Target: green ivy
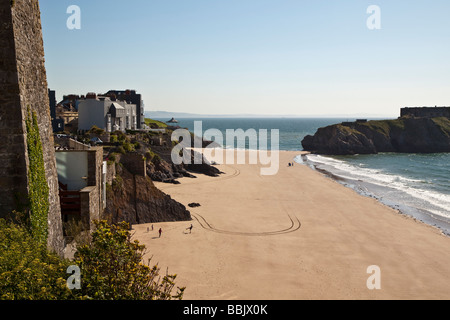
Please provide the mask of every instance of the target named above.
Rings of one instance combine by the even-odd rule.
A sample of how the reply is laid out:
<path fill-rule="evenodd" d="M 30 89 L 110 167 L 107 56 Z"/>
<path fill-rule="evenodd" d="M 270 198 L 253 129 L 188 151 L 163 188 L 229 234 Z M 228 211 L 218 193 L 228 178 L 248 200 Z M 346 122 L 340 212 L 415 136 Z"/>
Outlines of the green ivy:
<path fill-rule="evenodd" d="M 28 175 L 29 183 L 29 198 L 30 214 L 29 218 L 30 228 L 34 237 L 39 243 L 46 244 L 48 235 L 49 188 L 46 180 L 42 144 L 40 137 L 37 119 L 35 112 L 30 112 L 28 107 L 26 122 L 29 165 Z"/>

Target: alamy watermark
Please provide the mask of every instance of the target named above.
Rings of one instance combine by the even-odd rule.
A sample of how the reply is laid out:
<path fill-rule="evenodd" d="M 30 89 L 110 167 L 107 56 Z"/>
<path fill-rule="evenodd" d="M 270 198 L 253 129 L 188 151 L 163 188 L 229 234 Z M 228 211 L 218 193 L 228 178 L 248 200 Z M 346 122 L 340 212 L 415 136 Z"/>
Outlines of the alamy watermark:
<path fill-rule="evenodd" d="M 66 272 L 71 275 L 67 280 L 67 285 L 68 289 L 73 290 L 80 290 L 81 288 L 81 271 L 79 267 L 75 265 L 71 265 L 73 266 L 69 266 Z"/>
<path fill-rule="evenodd" d="M 69 30 L 80 30 L 81 28 L 81 10 L 79 6 L 75 5 L 72 5 L 67 8 L 66 13 L 70 15 L 66 21 L 66 25 Z"/>
<path fill-rule="evenodd" d="M 381 8 L 377 5 L 370 5 L 367 9 L 367 14 L 370 14 L 366 22 L 367 28 L 370 30 L 380 30 L 381 28 Z"/>
<path fill-rule="evenodd" d="M 242 129 L 227 129 L 225 135 L 226 141 L 226 145 L 233 145 L 236 140 L 237 148 L 218 149 L 211 147 L 204 148 L 202 152 L 205 158 L 212 162 L 223 164 L 248 164 L 258 164 L 262 165 L 260 172 L 263 175 L 274 175 L 278 173 L 279 169 L 279 129 L 271 129 L 270 138 L 267 129 L 249 129 L 245 131 Z M 209 129 L 203 132 L 203 126 L 202 121 L 194 121 L 194 136 L 204 139 L 194 139 L 192 143 L 191 132 L 186 129 L 178 129 L 173 132 L 171 139 L 178 144 L 172 149 L 171 156 L 173 163 L 177 165 L 184 164 L 203 164 L 203 157 L 198 153 L 192 158 L 191 149 L 202 149 L 203 140 L 212 140 L 214 137 L 214 142 L 220 145 L 224 145 L 224 134 L 219 129 Z M 248 141 L 248 150 L 246 150 L 246 141 Z"/>
<path fill-rule="evenodd" d="M 369 290 L 380 290 L 381 288 L 381 268 L 376 265 L 372 265 L 367 268 L 367 274 L 371 274 L 367 280 L 366 285 Z"/>
<path fill-rule="evenodd" d="M 381 8 L 377 5 L 370 5 L 365 12 L 370 15 L 366 21 L 366 25 L 369 30 L 381 30 Z M 67 8 L 66 13 L 70 15 L 66 21 L 66 25 L 69 30 L 81 30 L 81 8 L 76 5 L 71 5 Z"/>

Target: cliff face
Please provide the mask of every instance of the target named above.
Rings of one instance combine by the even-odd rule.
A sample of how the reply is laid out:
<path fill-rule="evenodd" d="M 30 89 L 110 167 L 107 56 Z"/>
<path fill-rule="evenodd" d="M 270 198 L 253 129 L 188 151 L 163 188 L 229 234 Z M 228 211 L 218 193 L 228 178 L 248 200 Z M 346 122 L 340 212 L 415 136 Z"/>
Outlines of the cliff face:
<path fill-rule="evenodd" d="M 442 117 L 443 118 L 402 118 L 394 120 L 385 120 L 339 124 L 329 126 L 324 128 L 320 128 L 314 136 L 306 136 L 302 142 L 304 150 L 315 153 L 333 155 L 372 154 L 379 152 L 424 153 L 450 152 L 450 119 Z"/>
<path fill-rule="evenodd" d="M 185 206 L 175 201 L 168 195 L 156 188 L 150 178 L 138 175 L 134 175 L 122 166 L 117 166 L 116 178 L 111 186 L 107 188 L 107 206 L 104 213 L 104 217 L 110 222 L 115 223 L 125 221 L 131 224 L 137 224 L 163 222 L 178 221 L 190 221 L 191 217 L 190 213 Z"/>

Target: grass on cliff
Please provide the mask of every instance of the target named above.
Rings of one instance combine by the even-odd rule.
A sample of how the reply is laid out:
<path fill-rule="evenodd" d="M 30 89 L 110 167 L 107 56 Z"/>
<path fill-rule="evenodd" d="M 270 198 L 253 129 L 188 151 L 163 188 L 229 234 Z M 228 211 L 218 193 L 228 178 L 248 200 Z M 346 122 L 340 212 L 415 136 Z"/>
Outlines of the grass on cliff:
<path fill-rule="evenodd" d="M 145 124 L 151 127 L 154 127 L 165 128 L 169 126 L 163 122 L 156 120 L 154 120 L 149 118 L 145 118 Z"/>
<path fill-rule="evenodd" d="M 439 126 L 444 134 L 450 137 L 450 119 L 445 117 L 441 117 L 437 118 L 433 118 L 432 121 Z"/>
<path fill-rule="evenodd" d="M 365 126 L 372 130 L 376 131 L 382 134 L 387 137 L 389 137 L 390 133 L 393 128 L 397 128 L 401 130 L 405 130 L 405 124 L 404 119 L 391 119 L 389 120 L 372 120 L 365 123 L 358 123 L 358 125 L 363 126 Z"/>

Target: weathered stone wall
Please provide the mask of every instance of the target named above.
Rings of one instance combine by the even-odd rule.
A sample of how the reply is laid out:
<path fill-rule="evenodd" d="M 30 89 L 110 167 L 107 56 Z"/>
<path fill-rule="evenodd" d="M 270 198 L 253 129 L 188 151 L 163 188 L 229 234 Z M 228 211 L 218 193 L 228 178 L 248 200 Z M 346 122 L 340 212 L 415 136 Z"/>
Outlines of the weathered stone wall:
<path fill-rule="evenodd" d="M 101 196 L 103 188 L 103 147 L 92 147 L 88 154 L 88 186 L 95 186 L 98 194 L 96 200 L 98 202 L 95 206 L 99 208 L 96 213 L 90 212 L 95 217 L 90 219 L 99 219 L 100 215 L 103 211 L 103 200 Z"/>
<path fill-rule="evenodd" d="M 101 198 L 100 193 L 100 188 L 94 186 L 90 186 L 85 188 L 80 191 L 81 209 L 81 220 L 84 226 L 89 230 L 93 230 L 94 225 L 93 222 L 95 220 L 100 220 L 100 217 L 102 210 L 100 203 Z"/>
<path fill-rule="evenodd" d="M 0 217 L 5 217 L 9 215 L 12 210 L 19 209 L 20 204 L 26 202 L 27 189 L 27 167 L 26 156 L 23 154 L 26 149 L 24 114 L 21 107 L 16 60 L 16 54 L 11 9 L 9 1 L 1 1 L 0 6 L 0 84 L 1 89 L 0 102 L 0 190 L 2 194 L 0 198 Z"/>
<path fill-rule="evenodd" d="M 45 173 L 49 188 L 48 242 L 48 246 L 61 254 L 64 246 L 58 189 L 58 184 L 49 106 L 48 89 L 45 67 L 43 42 L 39 7 L 38 0 L 15 0 L 14 2 L 3 0 L 0 3 L 0 140 L 0 191 L 2 195 L 0 202 L 0 216 L 6 216 L 13 210 L 25 205 L 28 191 L 28 180 L 27 176 L 28 158 L 25 123 L 28 108 L 36 114 L 43 148 L 43 154 L 45 166 Z"/>
<path fill-rule="evenodd" d="M 419 117 L 429 118 L 440 117 L 445 117 L 450 118 L 450 107 L 412 107 L 408 108 L 402 108 L 401 111 L 401 117 L 408 117 L 406 116 Z"/>
<path fill-rule="evenodd" d="M 147 176 L 146 169 L 146 161 L 141 154 L 137 153 L 128 153 L 120 156 L 120 163 L 122 163 L 128 171 L 134 175 L 139 175 L 145 177 Z"/>

